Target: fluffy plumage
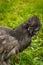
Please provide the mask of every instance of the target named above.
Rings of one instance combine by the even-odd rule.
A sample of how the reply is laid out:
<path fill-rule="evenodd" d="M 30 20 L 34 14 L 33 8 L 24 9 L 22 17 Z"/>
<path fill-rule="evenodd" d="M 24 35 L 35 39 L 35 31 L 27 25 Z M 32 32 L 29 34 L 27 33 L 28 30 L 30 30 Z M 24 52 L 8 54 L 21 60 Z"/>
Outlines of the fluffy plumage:
<path fill-rule="evenodd" d="M 10 65 L 10 62 L 8 60 L 11 55 L 16 54 L 22 51 L 26 48 L 31 44 L 31 37 L 36 34 L 36 33 L 40 28 L 40 22 L 38 17 L 36 16 L 31 16 L 30 18 L 26 20 L 23 24 L 21 24 L 14 29 L 9 28 L 2 26 L 0 26 L 0 65 Z"/>

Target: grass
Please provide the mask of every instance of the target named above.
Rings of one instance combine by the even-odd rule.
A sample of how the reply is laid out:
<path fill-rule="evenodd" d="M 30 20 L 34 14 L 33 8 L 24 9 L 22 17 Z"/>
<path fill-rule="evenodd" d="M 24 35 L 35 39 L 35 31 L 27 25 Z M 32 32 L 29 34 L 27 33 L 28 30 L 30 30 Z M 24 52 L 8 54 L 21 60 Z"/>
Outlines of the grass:
<path fill-rule="evenodd" d="M 19 54 L 18 55 L 20 58 L 21 59 L 17 62 L 15 62 L 14 57 L 11 57 L 12 65 L 15 65 L 13 64 L 18 65 L 43 65 L 43 0 L 0 0 L 0 26 L 5 26 L 9 27 L 14 28 L 19 24 L 23 23 L 23 21 L 24 21 L 29 17 L 32 15 L 37 15 L 40 19 L 42 25 L 40 30 L 36 36 L 32 37 L 32 42 L 31 46 L 30 46 L 22 52 Z"/>

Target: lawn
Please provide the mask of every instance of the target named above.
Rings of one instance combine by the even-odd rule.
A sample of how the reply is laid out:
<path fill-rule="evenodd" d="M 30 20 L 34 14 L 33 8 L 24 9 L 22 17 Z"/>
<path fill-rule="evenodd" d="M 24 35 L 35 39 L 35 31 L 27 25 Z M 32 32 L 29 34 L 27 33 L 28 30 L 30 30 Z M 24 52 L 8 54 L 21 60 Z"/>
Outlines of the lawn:
<path fill-rule="evenodd" d="M 14 28 L 18 25 L 22 23 L 28 18 L 33 15 L 37 15 L 39 18 L 42 25 L 41 26 L 40 30 L 37 34 L 36 36 L 32 37 L 32 42 L 30 46 L 22 52 L 19 54 L 18 55 L 20 59 L 17 63 L 14 59 L 14 57 L 12 57 L 10 58 L 12 63 L 12 65 L 15 65 L 13 64 L 18 65 L 43 65 L 43 0 L 0 0 L 0 26 L 5 26 L 9 27 Z"/>

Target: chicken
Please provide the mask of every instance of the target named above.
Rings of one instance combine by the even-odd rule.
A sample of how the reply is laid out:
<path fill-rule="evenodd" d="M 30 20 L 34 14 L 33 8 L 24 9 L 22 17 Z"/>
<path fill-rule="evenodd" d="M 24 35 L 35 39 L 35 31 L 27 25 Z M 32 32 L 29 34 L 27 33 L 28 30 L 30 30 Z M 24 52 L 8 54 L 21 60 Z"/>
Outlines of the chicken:
<path fill-rule="evenodd" d="M 36 16 L 32 16 L 23 23 L 18 26 L 14 29 L 8 28 L 9 27 L 0 26 L 0 65 L 10 65 L 12 63 L 9 62 L 9 58 L 11 55 L 15 55 L 19 53 L 20 52 L 21 52 L 25 49 L 31 44 L 31 40 L 32 36 L 36 35 L 36 32 L 40 29 L 40 25 L 41 25 L 38 17 Z"/>

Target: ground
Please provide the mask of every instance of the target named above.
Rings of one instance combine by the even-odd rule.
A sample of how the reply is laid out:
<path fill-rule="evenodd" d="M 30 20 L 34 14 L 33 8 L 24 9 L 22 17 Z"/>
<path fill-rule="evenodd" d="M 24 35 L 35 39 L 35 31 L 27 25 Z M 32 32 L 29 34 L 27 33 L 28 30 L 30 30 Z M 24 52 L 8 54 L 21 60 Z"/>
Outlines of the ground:
<path fill-rule="evenodd" d="M 32 41 L 31 46 L 30 46 L 22 52 L 23 53 L 18 54 L 19 58 L 20 58 L 18 62 L 17 63 L 14 59 L 14 56 L 10 58 L 12 63 L 12 65 L 14 65 L 15 62 L 15 65 L 43 65 L 43 0 L 0 0 L 0 26 L 5 26 L 9 27 L 14 28 L 18 25 L 24 22 L 26 22 L 24 21 L 32 15 L 37 15 L 39 18 L 42 25 L 41 26 L 40 30 L 37 34 L 36 36 L 32 37 Z"/>

